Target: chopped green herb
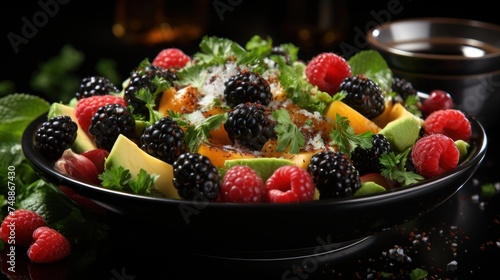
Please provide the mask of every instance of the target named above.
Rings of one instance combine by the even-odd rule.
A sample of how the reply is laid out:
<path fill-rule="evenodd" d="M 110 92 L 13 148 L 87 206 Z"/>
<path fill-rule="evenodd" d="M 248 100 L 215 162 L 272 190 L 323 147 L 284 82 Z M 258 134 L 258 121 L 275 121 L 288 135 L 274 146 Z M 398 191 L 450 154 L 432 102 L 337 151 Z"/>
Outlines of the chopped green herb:
<path fill-rule="evenodd" d="M 486 183 L 481 185 L 481 195 L 486 198 L 488 198 L 493 197 L 496 193 L 495 185 L 492 183 Z"/>
<path fill-rule="evenodd" d="M 195 125 L 187 123 L 187 128 L 185 134 L 185 140 L 189 150 L 192 151 L 197 151 L 199 146 L 202 141 L 207 141 L 210 136 L 210 132 L 217 129 L 226 121 L 228 117 L 227 113 L 213 115 L 205 119 L 200 123 Z M 174 119 L 176 121 L 180 119 L 179 124 L 186 124 L 185 118 L 183 117 L 179 118 L 179 115 L 176 115 Z"/>
<path fill-rule="evenodd" d="M 357 146 L 364 149 L 369 149 L 372 145 L 372 137 L 373 133 L 369 131 L 362 134 L 355 134 L 354 129 L 350 124 L 350 122 L 347 117 L 338 115 L 337 113 L 335 123 L 331 132 L 330 131 L 330 136 L 332 140 L 332 144 L 337 145 L 340 151 L 347 155 L 350 158 L 352 153 Z"/>
<path fill-rule="evenodd" d="M 277 135 L 278 144 L 276 148 L 277 152 L 284 151 L 289 147 L 289 153 L 296 154 L 301 150 L 299 149 L 305 145 L 305 141 L 304 137 L 297 126 L 293 123 L 287 110 L 285 109 L 280 109 L 272 112 L 272 114 L 278 123 L 274 129 Z"/>
<path fill-rule="evenodd" d="M 105 169 L 105 171 L 99 175 L 99 178 L 102 182 L 103 187 L 120 191 L 128 192 L 145 195 L 149 194 L 159 176 L 155 174 L 148 174 L 145 169 L 141 169 L 137 176 L 135 180 L 129 170 L 126 169 L 122 166 L 112 166 L 112 167 Z"/>
<path fill-rule="evenodd" d="M 397 154 L 391 152 L 387 154 L 383 154 L 380 159 L 380 163 L 382 164 L 382 168 L 381 175 L 391 180 L 399 182 L 402 186 L 406 186 L 417 182 L 424 179 L 424 177 L 411 171 L 407 171 L 405 165 L 409 154 L 411 150 L 410 148 L 405 151 L 401 153 Z"/>

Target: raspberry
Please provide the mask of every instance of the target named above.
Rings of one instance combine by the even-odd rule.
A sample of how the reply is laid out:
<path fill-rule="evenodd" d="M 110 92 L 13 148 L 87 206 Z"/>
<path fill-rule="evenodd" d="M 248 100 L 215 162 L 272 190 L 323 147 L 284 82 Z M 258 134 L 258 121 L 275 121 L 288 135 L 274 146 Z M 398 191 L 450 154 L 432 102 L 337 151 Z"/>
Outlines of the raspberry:
<path fill-rule="evenodd" d="M 442 134 L 431 134 L 421 138 L 416 142 L 411 151 L 411 159 L 416 170 L 419 174 L 427 178 L 431 178 L 437 176 L 453 169 L 458 165 L 459 157 L 459 152 L 452 138 Z"/>
<path fill-rule="evenodd" d="M 179 49 L 175 48 L 167 48 L 160 51 L 154 59 L 152 65 L 161 67 L 162 68 L 167 69 L 171 68 L 175 68 L 179 69 L 184 67 L 188 63 L 191 61 L 191 58 Z"/>
<path fill-rule="evenodd" d="M 251 168 L 245 165 L 235 166 L 229 169 L 224 176 L 220 191 L 220 195 L 221 201 L 228 202 L 250 203 L 261 202 L 263 201 L 265 193 L 264 184 L 257 172 Z"/>
<path fill-rule="evenodd" d="M 322 91 L 326 92 L 333 96 L 338 90 L 338 88 L 343 79 L 352 75 L 351 70 L 349 65 L 344 58 L 334 53 L 322 53 L 312 58 L 306 67 L 305 72 L 307 78 L 310 83 L 318 87 Z"/>
<path fill-rule="evenodd" d="M 274 203 L 300 202 L 305 201 L 312 201 L 314 196 L 315 186 L 311 176 L 306 170 L 294 165 L 286 165 L 278 168 L 267 180 L 265 184 L 267 200 Z"/>
<path fill-rule="evenodd" d="M 29 246 L 33 240 L 32 233 L 38 228 L 42 226 L 46 226 L 46 222 L 43 217 L 36 212 L 24 209 L 18 209 L 14 211 L 9 213 L 4 219 L 1 225 L 0 232 L 0 238 L 7 244 L 23 246 Z M 15 243 L 12 244 L 13 240 Z"/>
<path fill-rule="evenodd" d="M 87 133 L 91 123 L 91 119 L 100 107 L 110 104 L 120 104 L 124 106 L 127 106 L 125 99 L 121 97 L 112 95 L 98 95 L 81 99 L 76 105 L 75 110 L 75 115 L 81 128 Z"/>
<path fill-rule="evenodd" d="M 34 242 L 29 248 L 27 253 L 30 260 L 36 263 L 50 263 L 58 261 L 66 257 L 70 254 L 71 250 L 71 245 L 68 239 L 63 235 L 57 231 L 53 229 L 46 226 L 38 227 L 33 233 Z"/>
<path fill-rule="evenodd" d="M 444 110 L 439 110 L 432 113 L 425 119 L 424 124 L 424 130 L 426 134 L 430 134 L 437 133 L 446 135 L 454 140 L 462 140 L 467 142 L 471 136 L 471 126 L 470 122 L 465 115 L 461 111 L 454 109 L 446 109 Z"/>
<path fill-rule="evenodd" d="M 423 101 L 421 107 L 420 105 L 420 110 L 424 116 L 428 116 L 433 112 L 439 110 L 450 109 L 454 109 L 454 103 L 452 98 L 450 94 L 444 91 L 440 90 L 433 90 L 427 99 Z"/>

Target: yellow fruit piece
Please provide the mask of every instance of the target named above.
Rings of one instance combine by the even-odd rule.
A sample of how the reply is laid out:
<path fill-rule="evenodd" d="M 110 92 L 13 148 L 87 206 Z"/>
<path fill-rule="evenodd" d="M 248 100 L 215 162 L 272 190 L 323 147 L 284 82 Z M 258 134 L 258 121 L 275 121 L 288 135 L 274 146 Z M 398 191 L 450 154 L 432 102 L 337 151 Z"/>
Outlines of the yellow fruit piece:
<path fill-rule="evenodd" d="M 192 86 L 188 86 L 178 91 L 172 87 L 167 90 L 163 92 L 158 107 L 158 111 L 162 114 L 166 116 L 168 111 L 173 111 L 178 112 L 182 114 L 194 112 L 198 106 L 198 91 L 196 87 Z"/>
<path fill-rule="evenodd" d="M 210 143 L 203 142 L 199 145 L 198 152 L 200 154 L 208 157 L 211 161 L 213 165 L 219 168 L 224 166 L 225 160 L 231 159 L 258 158 L 255 154 L 235 149 L 229 145 L 217 145 Z"/>
<path fill-rule="evenodd" d="M 138 147 L 136 143 L 121 134 L 120 134 L 117 139 L 105 162 L 106 169 L 112 166 L 121 166 L 130 172 L 130 173 L 135 180 L 141 169 L 143 169 L 150 175 L 154 174 L 159 176 L 154 185 L 154 187 L 168 198 L 176 199 L 180 199 L 177 191 L 173 184 L 173 166 L 150 155 Z"/>
<path fill-rule="evenodd" d="M 300 167 L 306 169 L 313 155 L 319 151 L 314 151 L 300 152 L 296 154 L 288 153 L 290 152 L 284 151 L 280 152 L 276 151 L 277 142 L 276 139 L 269 139 L 266 143 L 261 150 L 262 156 L 272 158 L 281 158 L 293 161 L 295 165 Z"/>
<path fill-rule="evenodd" d="M 358 112 L 354 109 L 343 102 L 338 100 L 331 103 L 328 108 L 325 114 L 328 122 L 332 125 L 335 123 L 337 114 L 344 117 L 348 119 L 356 134 L 361 134 L 370 131 L 375 134 L 379 132 L 381 129 L 378 125 Z"/>
<path fill-rule="evenodd" d="M 391 101 L 387 102 L 386 103 L 386 108 L 382 114 L 373 119 L 373 122 L 377 124 L 381 128 L 385 127 L 388 123 L 397 119 L 411 116 L 415 118 L 419 121 L 419 123 L 423 124 L 423 120 L 417 116 L 416 116 L 409 111 L 400 103 L 395 103 Z"/>

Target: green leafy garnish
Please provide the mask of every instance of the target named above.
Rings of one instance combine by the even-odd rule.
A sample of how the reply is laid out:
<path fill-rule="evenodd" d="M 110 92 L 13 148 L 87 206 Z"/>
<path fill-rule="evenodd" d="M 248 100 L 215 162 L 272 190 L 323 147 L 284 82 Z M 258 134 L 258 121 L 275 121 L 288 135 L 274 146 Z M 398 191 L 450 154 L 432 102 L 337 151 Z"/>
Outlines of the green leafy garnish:
<path fill-rule="evenodd" d="M 273 117 L 277 120 L 277 124 L 274 129 L 277 135 L 278 144 L 276 148 L 278 152 L 284 151 L 289 147 L 289 153 L 294 154 L 299 153 L 301 147 L 305 146 L 305 141 L 304 137 L 297 126 L 293 123 L 287 110 L 285 109 L 280 109 L 272 112 Z"/>
<path fill-rule="evenodd" d="M 37 117 L 48 111 L 50 104 L 45 100 L 39 97 L 32 95 L 17 93 L 19 94 L 13 94 L 0 98 L 0 165 L 3 170 L 7 170 L 8 166 L 20 163 L 23 157 L 20 144 L 22 134 L 27 125 Z"/>
<path fill-rule="evenodd" d="M 496 193 L 495 185 L 492 183 L 486 183 L 481 185 L 481 195 L 486 198 L 488 198 L 493 197 Z"/>
<path fill-rule="evenodd" d="M 177 71 L 178 80 L 174 81 L 174 84 L 180 87 L 185 87 L 183 86 L 191 85 L 197 88 L 201 88 L 205 81 L 207 74 L 207 69 L 199 64 L 195 64 L 189 67 L 185 67 Z"/>
<path fill-rule="evenodd" d="M 206 141 L 210 138 L 210 131 L 213 131 L 217 129 L 226 121 L 228 117 L 227 113 L 223 113 L 210 116 L 197 124 L 192 124 L 186 120 L 190 117 L 178 114 L 174 114 L 170 115 L 179 125 L 187 127 L 184 138 L 189 150 L 192 151 L 197 151 L 199 146 L 201 142 Z"/>
<path fill-rule="evenodd" d="M 335 123 L 331 132 L 330 131 L 330 136 L 332 140 L 332 144 L 338 146 L 339 150 L 345 154 L 350 158 L 352 153 L 357 147 L 364 149 L 369 149 L 372 145 L 372 137 L 373 133 L 369 131 L 361 134 L 355 134 L 354 129 L 351 125 L 350 127 L 350 122 L 347 117 L 338 115 L 337 113 Z"/>
<path fill-rule="evenodd" d="M 384 154 L 380 157 L 380 162 L 382 165 L 381 175 L 393 181 L 397 181 L 403 186 L 405 186 L 416 183 L 419 181 L 424 179 L 424 177 L 411 171 L 407 171 L 405 165 L 409 155 L 411 148 L 410 148 L 399 154 L 392 152 Z"/>
<path fill-rule="evenodd" d="M 420 117 L 422 116 L 422 114 L 419 108 L 420 98 L 416 95 L 410 95 L 405 99 L 404 103 L 404 107 L 410 112 L 414 115 Z"/>
<path fill-rule="evenodd" d="M 305 63 L 300 62 L 296 62 L 291 66 L 286 64 L 283 59 L 278 59 L 278 64 L 280 73 L 278 78 L 286 93 L 288 98 L 292 100 L 298 106 L 311 112 L 317 111 L 323 113 L 329 104 L 335 100 L 328 93 L 320 91 L 317 87 L 310 84 L 304 76 Z"/>
<path fill-rule="evenodd" d="M 162 77 L 155 76 L 151 82 L 155 87 L 155 91 L 153 92 L 147 87 L 142 87 L 134 96 L 143 101 L 144 101 L 149 114 L 146 119 L 149 123 L 153 123 L 160 119 L 163 115 L 155 109 L 156 105 L 156 98 L 173 85 Z M 134 114 L 134 118 L 139 119 L 144 119 L 145 116 L 135 114 L 133 107 L 129 106 Z"/>
<path fill-rule="evenodd" d="M 348 61 L 351 68 L 352 75 L 362 75 L 366 76 L 372 80 L 385 92 L 390 92 L 391 90 L 393 74 L 386 61 L 378 51 L 374 50 L 363 50 L 352 56 Z"/>
<path fill-rule="evenodd" d="M 115 190 L 126 192 L 130 192 L 136 194 L 146 195 L 150 194 L 153 187 L 155 183 L 159 176 L 155 174 L 148 174 L 146 170 L 142 169 L 140 170 L 135 180 L 129 170 L 124 168 L 123 166 L 111 166 L 110 168 L 106 168 L 103 173 L 99 174 L 99 178 L 102 182 L 103 187 Z"/>
<path fill-rule="evenodd" d="M 409 274 L 411 280 L 416 280 L 425 279 L 427 277 L 428 273 L 427 271 L 419 268 L 414 268 Z"/>
<path fill-rule="evenodd" d="M 199 45 L 200 51 L 194 55 L 194 61 L 199 64 L 204 65 L 221 65 L 225 64 L 228 60 L 234 60 L 239 57 L 245 55 L 246 50 L 234 41 L 225 38 L 221 38 L 214 36 L 204 36 Z"/>

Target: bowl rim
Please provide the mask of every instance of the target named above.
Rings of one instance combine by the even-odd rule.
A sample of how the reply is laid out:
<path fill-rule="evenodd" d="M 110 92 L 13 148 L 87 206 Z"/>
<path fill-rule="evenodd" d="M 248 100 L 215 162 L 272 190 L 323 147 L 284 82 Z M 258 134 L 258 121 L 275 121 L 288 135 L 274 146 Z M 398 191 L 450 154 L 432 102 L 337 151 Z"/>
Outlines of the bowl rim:
<path fill-rule="evenodd" d="M 380 42 L 374 34 L 376 30 L 382 30 L 389 29 L 393 24 L 408 23 L 426 23 L 424 22 L 435 24 L 450 24 L 468 26 L 491 30 L 500 33 L 500 25 L 471 19 L 446 17 L 416 17 L 418 18 L 401 19 L 393 20 L 389 22 L 384 22 L 369 29 L 366 33 L 366 37 L 367 43 L 380 50 L 390 53 L 411 58 L 420 59 L 439 60 L 470 61 L 496 58 L 500 57 L 500 47 L 494 52 L 488 53 L 479 57 L 470 57 L 458 55 L 444 55 L 438 54 L 416 53 L 402 50 L 388 46 Z"/>
<path fill-rule="evenodd" d="M 473 167 L 477 168 L 485 156 L 487 148 L 487 137 L 485 129 L 475 117 L 468 116 L 474 126 L 477 130 L 474 148 L 464 160 L 454 169 L 438 176 L 433 178 L 425 179 L 417 183 L 407 187 L 400 187 L 389 190 L 383 193 L 371 194 L 359 196 L 302 202 L 280 203 L 248 203 L 212 202 L 206 203 L 206 207 L 226 208 L 241 207 L 250 209 L 255 207 L 266 208 L 293 208 L 299 205 L 304 207 L 315 206 L 327 206 L 332 204 L 343 205 L 354 205 L 359 203 L 378 204 L 394 199 L 400 196 L 404 197 L 417 192 L 425 191 L 429 184 L 445 181 L 451 177 L 460 174 Z M 116 196 L 125 199 L 137 199 L 145 203 L 162 203 L 172 204 L 178 206 L 182 204 L 193 206 L 199 205 L 201 201 L 195 201 L 140 195 L 113 190 L 83 182 L 55 170 L 48 159 L 40 158 L 40 154 L 34 149 L 34 136 L 37 128 L 46 118 L 46 114 L 43 114 L 25 128 L 22 138 L 22 149 L 25 156 L 35 169 L 44 174 L 58 180 L 59 184 L 66 186 L 77 191 L 82 191 L 86 193 L 93 192 L 97 194 Z M 429 95 L 419 92 L 420 97 Z"/>

